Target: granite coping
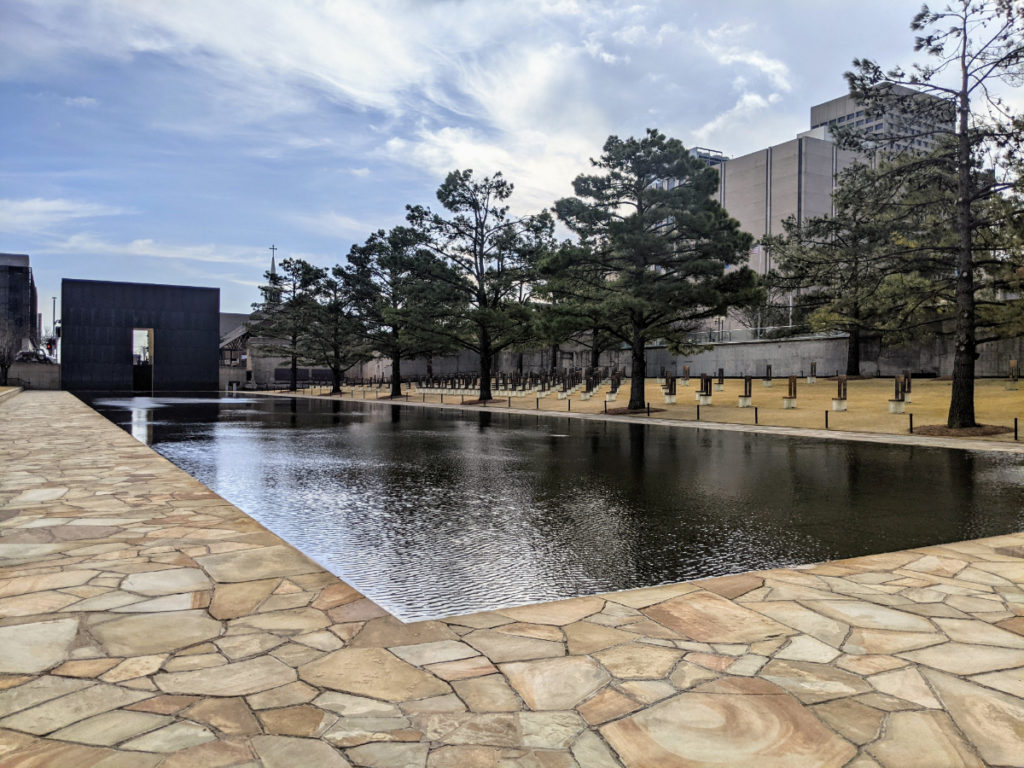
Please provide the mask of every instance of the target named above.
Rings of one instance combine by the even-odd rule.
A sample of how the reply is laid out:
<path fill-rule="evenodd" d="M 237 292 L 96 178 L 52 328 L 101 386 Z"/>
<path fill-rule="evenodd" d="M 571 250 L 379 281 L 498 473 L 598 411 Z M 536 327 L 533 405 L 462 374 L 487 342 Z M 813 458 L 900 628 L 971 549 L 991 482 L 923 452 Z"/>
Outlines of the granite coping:
<path fill-rule="evenodd" d="M 736 766 L 1024 766 L 1024 533 L 786 569 L 777 569 L 404 624 L 67 393 L 29 391 L 0 405 L 0 766 L 364 766 L 368 768 Z"/>

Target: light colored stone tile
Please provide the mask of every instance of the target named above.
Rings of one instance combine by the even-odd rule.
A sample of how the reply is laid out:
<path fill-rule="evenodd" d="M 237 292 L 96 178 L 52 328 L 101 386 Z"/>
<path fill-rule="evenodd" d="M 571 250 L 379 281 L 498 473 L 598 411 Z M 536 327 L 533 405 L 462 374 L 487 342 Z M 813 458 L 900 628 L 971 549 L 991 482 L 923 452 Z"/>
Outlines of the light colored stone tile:
<path fill-rule="evenodd" d="M 748 654 L 740 657 L 725 669 L 730 675 L 751 676 L 757 674 L 760 670 L 769 661 L 768 657 L 755 654 Z"/>
<path fill-rule="evenodd" d="M 1024 649 L 1024 636 L 1020 635 L 992 625 L 986 622 L 972 619 L 966 620 L 935 618 L 934 621 L 939 627 L 952 641 L 973 644 L 989 645 L 1020 649 Z"/>
<path fill-rule="evenodd" d="M 43 735 L 67 726 L 91 716 L 112 710 L 151 697 L 150 693 L 130 690 L 113 685 L 97 684 L 11 715 L 0 721 L 0 728 L 8 728 L 38 735 Z"/>
<path fill-rule="evenodd" d="M 313 702 L 316 706 L 346 717 L 383 718 L 401 717 L 402 713 L 397 706 L 369 698 L 330 691 L 317 696 Z"/>
<path fill-rule="evenodd" d="M 787 645 L 775 654 L 775 658 L 788 660 L 827 663 L 839 656 L 840 652 L 833 647 L 809 635 L 800 635 L 792 638 Z"/>
<path fill-rule="evenodd" d="M 201 653 L 199 654 L 180 654 L 168 661 L 164 665 L 164 670 L 168 672 L 176 672 L 210 668 L 211 667 L 222 666 L 228 662 L 226 658 L 218 653 Z"/>
<path fill-rule="evenodd" d="M 513 747 L 518 746 L 517 724 L 519 715 L 507 713 L 476 714 L 471 713 L 418 715 L 411 718 L 413 727 L 422 732 L 425 739 L 451 745 Z"/>
<path fill-rule="evenodd" d="M 54 591 L 38 592 L 0 599 L 0 616 L 6 617 L 43 615 L 58 612 L 62 609 L 78 601 L 76 596 Z"/>
<path fill-rule="evenodd" d="M 403 717 L 397 718 L 341 718 L 323 734 L 323 738 L 334 746 L 342 748 L 357 746 L 365 743 L 385 741 L 394 742 L 416 742 L 421 740 L 422 734 L 410 726 L 410 719 Z"/>
<path fill-rule="evenodd" d="M 231 584 L 218 584 L 215 588 L 209 611 L 214 618 L 223 620 L 236 618 L 247 615 L 255 611 L 258 605 L 268 597 L 279 582 L 276 578 L 251 581 L 247 581 Z"/>
<path fill-rule="evenodd" d="M 605 688 L 577 707 L 579 712 L 590 725 L 598 725 L 617 718 L 641 708 L 638 702 L 612 688 Z"/>
<path fill-rule="evenodd" d="M 182 672 L 161 673 L 155 676 L 154 681 L 160 689 L 168 693 L 216 696 L 243 696 L 275 688 L 295 680 L 296 674 L 294 669 L 271 657 L 263 656 L 214 668 Z"/>
<path fill-rule="evenodd" d="M 484 713 L 493 712 L 510 712 L 519 711 L 522 707 L 522 703 L 500 674 L 455 681 L 451 684 L 458 695 L 468 706 L 471 711 Z"/>
<path fill-rule="evenodd" d="M 911 666 L 896 670 L 877 674 L 867 678 L 876 690 L 914 703 L 927 708 L 941 708 L 941 704 L 936 699 L 916 668 Z"/>
<path fill-rule="evenodd" d="M 608 593 L 601 595 L 606 600 L 637 609 L 643 608 L 686 594 L 696 591 L 698 588 L 689 583 L 677 583 L 645 588 Z"/>
<path fill-rule="evenodd" d="M 139 656 L 171 651 L 218 637 L 222 631 L 220 622 L 210 619 L 203 610 L 127 616 L 102 623 L 91 628 L 92 633 L 109 654 L 119 656 Z"/>
<path fill-rule="evenodd" d="M 232 620 L 232 626 L 247 627 L 270 631 L 282 631 L 306 633 L 329 626 L 330 622 L 323 612 L 310 608 L 297 608 L 287 610 L 267 612 L 248 615 Z"/>
<path fill-rule="evenodd" d="M 384 649 L 364 648 L 344 648 L 299 668 L 299 675 L 305 681 L 314 685 L 359 695 L 370 696 L 388 701 L 397 702 L 449 693 L 450 687 L 438 678 L 399 659 Z"/>
<path fill-rule="evenodd" d="M 339 649 L 345 645 L 336 635 L 329 632 L 320 630 L 294 637 L 293 641 L 322 651 L 327 652 Z"/>
<path fill-rule="evenodd" d="M 608 673 L 589 657 L 566 657 L 546 660 L 507 663 L 500 666 L 508 681 L 530 708 L 534 710 L 569 710 L 595 692 L 610 680 Z"/>
<path fill-rule="evenodd" d="M 590 768 L 620 768 L 621 765 L 601 738 L 591 730 L 585 730 L 579 737 L 571 749 L 571 753 L 581 767 Z"/>
<path fill-rule="evenodd" d="M 441 696 L 434 697 L 408 702 L 404 702 L 400 705 L 402 712 L 408 715 L 455 713 L 468 711 L 465 705 L 454 693 Z"/>
<path fill-rule="evenodd" d="M 458 635 L 442 622 L 434 621 L 416 622 L 405 624 L 390 615 L 370 619 L 351 640 L 350 647 L 384 647 L 421 644 L 449 640 L 459 640 Z"/>
<path fill-rule="evenodd" d="M 221 637 L 214 641 L 217 647 L 231 660 L 237 660 L 263 653 L 285 643 L 285 639 L 272 634 L 260 632 L 255 632 L 251 634 Z"/>
<path fill-rule="evenodd" d="M 0 673 L 39 673 L 65 660 L 78 630 L 78 619 L 66 618 L 0 627 L 0 648 L 4 649 L 0 656 Z"/>
<path fill-rule="evenodd" d="M 583 655 L 624 643 L 632 642 L 636 639 L 634 634 L 613 628 L 594 624 L 588 621 L 583 621 L 565 626 L 563 630 L 567 641 L 569 653 L 575 655 Z"/>
<path fill-rule="evenodd" d="M 149 596 L 171 595 L 177 593 L 182 593 L 208 590 L 212 588 L 212 584 L 204 572 L 195 568 L 177 568 L 175 569 L 129 574 L 121 584 L 121 590 Z"/>
<path fill-rule="evenodd" d="M 246 701 L 253 710 L 260 710 L 278 707 L 285 707 L 312 701 L 317 695 L 317 690 L 301 682 L 297 681 L 282 686 L 251 695 L 246 697 Z"/>
<path fill-rule="evenodd" d="M 1019 667 L 1014 669 L 977 675 L 971 678 L 975 682 L 985 685 L 1010 694 L 1024 700 L 1024 667 Z"/>
<path fill-rule="evenodd" d="M 260 725 L 242 698 L 210 698 L 199 701 L 189 708 L 185 714 L 188 718 L 211 726 L 221 733 L 231 735 L 251 735 L 261 733 Z"/>
<path fill-rule="evenodd" d="M 983 764 L 973 753 L 957 732 L 948 715 L 943 712 L 925 711 L 921 712 L 898 712 L 890 714 L 885 732 L 882 738 L 867 747 L 869 753 L 885 766 L 897 766 L 901 768 L 934 768 L 939 765 L 950 768 L 983 768 Z"/>
<path fill-rule="evenodd" d="M 53 573 L 18 577 L 0 580 L 0 599 L 16 595 L 57 589 L 82 585 L 98 575 L 98 571 L 92 570 L 68 570 Z"/>
<path fill-rule="evenodd" d="M 1021 749 L 1022 725 L 1024 721 L 1024 703 L 1020 698 L 982 688 L 974 684 L 946 674 L 926 669 L 921 672 L 931 685 L 956 723 L 977 749 L 983 759 L 993 765 L 1024 765 L 1024 754 Z"/>
<path fill-rule="evenodd" d="M 598 597 L 586 597 L 498 610 L 497 612 L 516 621 L 560 626 L 573 623 L 593 614 L 600 612 L 604 606 L 604 600 Z"/>
<path fill-rule="evenodd" d="M 614 676 L 621 679 L 662 679 L 668 674 L 683 655 L 683 651 L 636 643 L 621 645 L 591 654 Z"/>
<path fill-rule="evenodd" d="M 378 742 L 358 746 L 347 750 L 346 754 L 355 765 L 367 768 L 425 768 L 429 748 L 428 744 L 396 743 L 388 743 Z"/>
<path fill-rule="evenodd" d="M 465 679 L 487 675 L 497 672 L 497 668 L 484 656 L 478 655 L 471 658 L 455 661 L 429 665 L 426 669 L 432 674 L 444 680 L 449 681 Z"/>
<path fill-rule="evenodd" d="M 678 664 L 669 679 L 672 684 L 677 688 L 681 690 L 687 689 L 701 682 L 717 678 L 717 673 L 705 668 L 686 661 L 683 661 Z"/>
<path fill-rule="evenodd" d="M 111 746 L 132 737 L 158 728 L 172 722 L 170 717 L 153 714 L 119 710 L 98 715 L 79 722 L 51 734 L 51 738 L 102 746 Z"/>
<path fill-rule="evenodd" d="M 906 666 L 910 662 L 888 655 L 845 655 L 835 663 L 840 668 L 861 675 L 870 675 Z"/>
<path fill-rule="evenodd" d="M 477 650 L 461 642 L 448 640 L 412 645 L 405 645 L 388 648 L 392 653 L 408 663 L 417 666 L 421 666 L 464 659 L 480 655 Z"/>
<path fill-rule="evenodd" d="M 564 644 L 531 638 L 503 634 L 493 630 L 477 630 L 463 637 L 464 641 L 485 655 L 493 662 L 514 661 L 556 657 L 565 655 Z"/>
<path fill-rule="evenodd" d="M 811 710 L 815 715 L 841 735 L 859 746 L 878 738 L 885 713 L 851 699 L 840 699 L 813 706 Z"/>
<path fill-rule="evenodd" d="M 850 632 L 848 638 L 841 648 L 846 654 L 886 655 L 936 645 L 946 642 L 945 636 L 937 632 L 922 633 L 918 632 L 906 632 L 856 628 Z"/>
<path fill-rule="evenodd" d="M 122 745 L 123 749 L 147 752 L 166 753 L 175 752 L 213 740 L 217 737 L 207 728 L 190 722 L 177 722 L 126 742 Z"/>
<path fill-rule="evenodd" d="M 244 582 L 273 577 L 280 577 L 321 571 L 320 567 L 293 548 L 283 544 L 196 558 L 197 563 L 218 582 Z"/>
<path fill-rule="evenodd" d="M 604 726 L 599 730 L 628 766 L 695 766 L 711 764 L 743 766 L 794 765 L 803 768 L 835 768 L 849 761 L 856 753 L 856 748 L 826 728 L 794 699 L 786 695 L 748 696 L 689 692 L 681 694 L 631 716 Z"/>
<path fill-rule="evenodd" d="M 959 675 L 970 675 L 1024 665 L 1024 650 L 1012 649 L 989 646 L 972 645 L 951 642 L 919 650 L 899 654 L 899 656 L 917 663 Z"/>
<path fill-rule="evenodd" d="M 712 593 L 701 591 L 682 596 L 645 609 L 644 614 L 682 636 L 701 642 L 716 643 L 750 643 L 778 635 L 793 634 L 792 630 L 769 618 Z"/>
<path fill-rule="evenodd" d="M 545 749 L 567 749 L 575 742 L 578 735 L 586 728 L 586 724 L 577 712 L 569 711 L 565 712 L 521 712 L 518 717 L 523 746 L 530 748 Z"/>
<path fill-rule="evenodd" d="M 617 687 L 634 699 L 645 704 L 650 704 L 668 697 L 676 693 L 675 687 L 669 683 L 664 681 L 638 680 L 631 680 L 620 683 Z"/>
<path fill-rule="evenodd" d="M 116 666 L 99 677 L 105 682 L 114 683 L 132 679 L 152 674 L 159 670 L 167 655 L 154 655 L 142 656 L 125 659 Z"/>
<path fill-rule="evenodd" d="M 859 628 L 907 632 L 934 632 L 935 628 L 929 621 L 921 617 L 884 606 L 859 600 L 815 600 L 806 602 L 805 606 L 828 617 Z"/>
<path fill-rule="evenodd" d="M 308 704 L 285 708 L 264 710 L 259 712 L 259 719 L 263 726 L 266 733 L 277 735 L 308 737 L 319 737 L 338 720 L 338 716 Z"/>
<path fill-rule="evenodd" d="M 29 708 L 45 702 L 91 686 L 92 681 L 50 676 L 44 676 L 25 683 L 19 686 L 0 692 L 0 718 Z"/>
<path fill-rule="evenodd" d="M 871 686 L 858 676 L 827 665 L 806 662 L 773 660 L 766 665 L 760 673 L 760 677 L 776 684 L 806 703 L 811 704 L 871 691 Z"/>

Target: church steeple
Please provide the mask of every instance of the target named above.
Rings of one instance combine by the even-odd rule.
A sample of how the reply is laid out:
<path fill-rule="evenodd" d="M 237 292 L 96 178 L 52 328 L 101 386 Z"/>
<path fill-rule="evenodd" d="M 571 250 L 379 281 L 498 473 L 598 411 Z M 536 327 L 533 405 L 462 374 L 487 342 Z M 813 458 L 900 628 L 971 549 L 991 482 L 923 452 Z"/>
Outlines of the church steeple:
<path fill-rule="evenodd" d="M 270 273 L 272 276 L 276 276 L 276 266 L 275 262 L 276 250 L 277 250 L 276 245 L 272 244 L 269 248 L 272 252 L 272 256 L 270 269 Z"/>

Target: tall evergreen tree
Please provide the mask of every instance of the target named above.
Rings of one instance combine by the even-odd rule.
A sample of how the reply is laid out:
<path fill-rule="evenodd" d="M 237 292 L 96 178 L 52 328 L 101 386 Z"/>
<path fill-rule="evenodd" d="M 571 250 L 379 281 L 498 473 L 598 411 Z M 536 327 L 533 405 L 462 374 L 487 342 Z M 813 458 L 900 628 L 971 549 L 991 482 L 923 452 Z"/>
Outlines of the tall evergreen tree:
<path fill-rule="evenodd" d="M 579 287 L 571 296 L 589 316 L 601 318 L 601 328 L 628 345 L 632 351 L 632 376 L 629 409 L 645 407 L 646 345 L 661 338 L 673 351 L 689 350 L 688 335 L 704 319 L 724 314 L 729 307 L 752 299 L 756 292 L 755 274 L 744 266 L 752 240 L 712 197 L 717 189 L 717 172 L 689 154 L 682 144 L 650 128 L 642 139 L 608 137 L 600 159 L 590 161 L 601 174 L 577 176 L 572 185 L 577 196 L 557 201 L 556 214 L 580 239 L 579 261 L 565 260 L 555 268 L 570 270 Z"/>
<path fill-rule="evenodd" d="M 871 60 L 854 60 L 854 71 L 846 74 L 851 94 L 862 104 L 868 117 L 884 117 L 883 129 L 866 136 L 840 130 L 840 139 L 848 146 L 877 151 L 912 152 L 934 142 L 935 149 L 912 162 L 892 166 L 900 186 L 915 186 L 914 175 L 934 173 L 937 167 L 952 178 L 952 193 L 941 185 L 933 191 L 934 220 L 941 220 L 948 210 L 954 239 L 940 246 L 947 256 L 946 271 L 953 276 L 955 309 L 953 384 L 947 423 L 950 428 L 975 427 L 974 376 L 978 345 L 979 295 L 990 291 L 983 274 L 999 260 L 999 231 L 1005 232 L 1005 221 L 993 221 L 985 212 L 985 204 L 1016 184 L 1015 174 L 1007 172 L 1013 162 L 1019 160 L 1024 124 L 997 95 L 1000 85 L 1018 85 L 1024 73 L 1024 6 L 1015 0 L 954 0 L 938 12 L 925 5 L 913 19 L 910 27 L 916 33 L 914 50 L 929 56 L 929 63 L 915 65 L 909 72 L 897 67 L 887 71 Z M 922 185 L 917 184 L 923 204 L 928 198 Z"/>
<path fill-rule="evenodd" d="M 438 297 L 447 304 L 446 320 L 433 331 L 458 348 L 470 350 L 479 355 L 480 400 L 491 400 L 491 380 L 495 356 L 504 349 L 522 346 L 533 338 L 534 330 L 530 315 L 530 284 L 537 253 L 550 247 L 553 221 L 546 211 L 536 215 L 513 216 L 507 203 L 513 192 L 513 185 L 499 173 L 476 181 L 471 170 L 458 170 L 450 173 L 437 191 L 437 198 L 448 215 L 444 216 L 422 206 L 408 206 L 408 221 L 435 259 L 423 276 L 432 283 L 431 295 Z"/>
<path fill-rule="evenodd" d="M 265 284 L 260 286 L 263 301 L 253 304 L 254 313 L 248 327 L 257 339 L 256 345 L 268 355 L 285 357 L 289 360 L 290 368 L 289 391 L 297 391 L 297 367 L 304 353 L 303 343 L 311 322 L 315 304 L 314 295 L 318 281 L 323 278 L 325 271 L 301 259 L 283 259 L 278 270 L 274 268 L 264 274 Z"/>
<path fill-rule="evenodd" d="M 340 394 L 344 374 L 353 366 L 372 357 L 373 348 L 367 341 L 358 312 L 355 297 L 347 284 L 345 270 L 338 265 L 328 270 L 317 270 L 313 273 L 316 277 L 310 291 L 311 302 L 309 306 L 305 328 L 301 332 L 298 346 L 303 360 L 314 365 L 324 366 L 331 371 L 332 381 L 331 394 Z"/>
<path fill-rule="evenodd" d="M 438 317 L 438 311 L 451 302 L 439 300 L 438 295 L 444 284 L 431 286 L 424 283 L 423 273 L 429 273 L 428 257 L 422 252 L 422 237 L 412 228 L 399 226 L 387 231 L 379 230 L 371 235 L 364 244 L 351 247 L 344 273 L 365 342 L 378 352 L 391 359 L 391 397 L 401 397 L 401 360 L 417 356 L 437 354 L 447 351 L 447 347 L 434 330 L 443 326 L 444 317 Z"/>

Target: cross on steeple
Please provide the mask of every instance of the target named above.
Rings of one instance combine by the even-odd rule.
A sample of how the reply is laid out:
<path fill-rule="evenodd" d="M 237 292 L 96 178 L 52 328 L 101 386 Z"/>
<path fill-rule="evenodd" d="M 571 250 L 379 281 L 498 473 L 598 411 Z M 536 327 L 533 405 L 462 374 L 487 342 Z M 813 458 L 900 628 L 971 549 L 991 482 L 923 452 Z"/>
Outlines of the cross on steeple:
<path fill-rule="evenodd" d="M 271 266 L 270 270 L 271 274 L 276 274 L 276 267 L 275 263 L 276 249 L 277 251 L 276 245 L 272 244 L 269 248 L 272 252 L 272 257 Z"/>

